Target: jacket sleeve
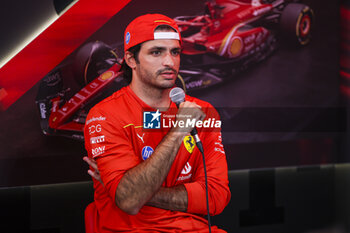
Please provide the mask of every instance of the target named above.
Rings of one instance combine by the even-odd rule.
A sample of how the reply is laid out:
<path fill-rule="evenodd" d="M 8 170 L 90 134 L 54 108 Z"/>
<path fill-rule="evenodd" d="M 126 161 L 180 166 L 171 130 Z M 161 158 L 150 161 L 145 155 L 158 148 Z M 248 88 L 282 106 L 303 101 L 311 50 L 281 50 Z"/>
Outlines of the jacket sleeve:
<path fill-rule="evenodd" d="M 210 215 L 216 215 L 222 212 L 230 200 L 231 194 L 228 185 L 228 171 L 226 157 L 221 137 L 221 127 L 217 128 L 213 127 L 209 129 L 202 129 L 199 135 L 202 141 L 204 149 L 206 167 L 208 179 L 208 191 Z M 203 166 L 202 157 L 197 147 L 196 149 L 198 154 L 198 165 L 194 171 L 193 182 L 184 184 L 188 194 L 188 208 L 186 212 L 198 214 L 207 214 L 204 167 Z M 212 105 L 207 111 L 206 119 L 214 119 L 219 120 L 219 115 Z"/>
<path fill-rule="evenodd" d="M 135 154 L 130 142 L 122 127 L 118 125 L 118 119 L 114 119 L 112 114 L 104 112 L 97 108 L 93 108 L 88 115 L 84 131 L 85 141 L 85 146 L 89 157 L 94 158 L 96 161 L 100 172 L 101 178 L 111 198 L 114 200 L 117 187 L 121 179 L 127 170 L 135 166 L 140 162 L 138 158 Z"/>

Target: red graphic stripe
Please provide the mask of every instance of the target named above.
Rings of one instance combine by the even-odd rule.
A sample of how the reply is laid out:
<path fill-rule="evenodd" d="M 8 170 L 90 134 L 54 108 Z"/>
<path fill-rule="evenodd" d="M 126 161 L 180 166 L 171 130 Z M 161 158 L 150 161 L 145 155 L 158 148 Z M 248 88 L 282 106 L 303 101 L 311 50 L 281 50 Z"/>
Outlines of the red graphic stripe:
<path fill-rule="evenodd" d="M 342 6 L 340 10 L 341 19 L 344 20 L 350 21 L 350 9 L 345 8 L 347 7 Z"/>
<path fill-rule="evenodd" d="M 349 79 L 350 81 L 350 74 L 343 71 L 340 71 L 341 78 L 342 77 L 346 79 Z"/>
<path fill-rule="evenodd" d="M 0 97 L 0 109 L 6 109 L 25 93 L 49 72 L 63 60 L 96 31 L 106 23 L 109 19 L 123 8 L 127 4 L 132 0 L 80 0 L 64 14 L 13 58 L 4 66 L 0 70 L 0 88 L 2 88 L 2 92 L 7 94 Z"/>

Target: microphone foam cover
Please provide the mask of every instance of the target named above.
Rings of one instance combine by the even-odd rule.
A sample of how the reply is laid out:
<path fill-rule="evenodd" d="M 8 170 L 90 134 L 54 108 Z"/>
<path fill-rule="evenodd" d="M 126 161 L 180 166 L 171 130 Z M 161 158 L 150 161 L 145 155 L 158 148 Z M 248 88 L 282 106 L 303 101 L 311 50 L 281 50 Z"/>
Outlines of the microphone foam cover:
<path fill-rule="evenodd" d="M 183 102 L 184 102 L 185 98 L 185 94 L 184 90 L 178 87 L 173 88 L 170 92 L 169 95 L 169 96 L 172 102 L 177 103 L 175 104 L 179 104 Z"/>

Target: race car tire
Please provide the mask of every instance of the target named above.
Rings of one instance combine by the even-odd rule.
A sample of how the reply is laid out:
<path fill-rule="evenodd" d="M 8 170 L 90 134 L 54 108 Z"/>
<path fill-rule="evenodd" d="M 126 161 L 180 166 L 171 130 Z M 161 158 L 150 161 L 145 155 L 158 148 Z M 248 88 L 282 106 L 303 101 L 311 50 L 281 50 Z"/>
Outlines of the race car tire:
<path fill-rule="evenodd" d="M 84 45 L 80 48 L 76 54 L 73 62 L 73 66 L 74 78 L 80 87 L 84 87 L 85 86 L 104 72 L 117 62 L 116 54 L 113 51 L 111 47 L 100 41 L 96 41 L 94 42 L 90 42 Z"/>
<path fill-rule="evenodd" d="M 302 46 L 307 44 L 310 42 L 311 36 L 312 24 L 314 19 L 313 10 L 306 5 L 298 3 L 289 3 L 283 10 L 280 20 L 280 25 L 282 33 L 284 39 L 288 40 L 297 45 L 301 45 Z"/>

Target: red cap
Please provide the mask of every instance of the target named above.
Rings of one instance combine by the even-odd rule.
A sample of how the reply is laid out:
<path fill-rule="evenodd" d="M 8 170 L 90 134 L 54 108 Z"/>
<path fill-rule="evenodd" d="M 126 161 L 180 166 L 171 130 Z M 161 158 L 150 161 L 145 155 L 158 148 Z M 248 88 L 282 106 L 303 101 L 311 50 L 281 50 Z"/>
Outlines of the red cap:
<path fill-rule="evenodd" d="M 124 51 L 126 51 L 130 48 L 136 45 L 146 41 L 158 39 L 178 39 L 181 43 L 181 37 L 180 32 L 177 25 L 174 20 L 164 15 L 158 14 L 147 14 L 138 17 L 131 22 L 127 27 L 124 34 Z M 177 32 L 154 32 L 158 25 L 167 25 L 173 28 Z"/>

